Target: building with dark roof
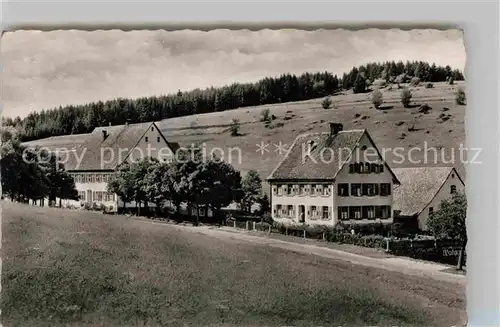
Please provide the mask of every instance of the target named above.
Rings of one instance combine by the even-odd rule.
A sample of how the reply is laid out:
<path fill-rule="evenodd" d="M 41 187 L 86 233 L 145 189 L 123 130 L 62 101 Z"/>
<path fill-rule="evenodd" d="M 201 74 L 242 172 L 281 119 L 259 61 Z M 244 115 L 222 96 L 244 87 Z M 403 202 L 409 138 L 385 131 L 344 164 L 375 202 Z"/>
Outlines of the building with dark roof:
<path fill-rule="evenodd" d="M 116 210 L 124 205 L 115 194 L 107 193 L 107 184 L 114 171 L 125 163 L 136 162 L 149 157 L 164 161 L 171 159 L 179 146 L 175 143 L 168 142 L 154 122 L 97 127 L 91 133 L 53 137 L 24 143 L 28 147 L 41 147 L 58 154 L 60 161 L 64 164 L 66 169 L 73 177 L 80 197 L 80 201 L 64 200 L 64 205 L 81 207 L 84 203 L 105 205 L 112 210 Z M 127 206 L 135 207 L 135 203 L 127 203 Z"/>
<path fill-rule="evenodd" d="M 414 167 L 410 168 L 397 168 L 393 170 L 401 184 L 395 187 L 393 191 L 394 195 L 394 201 L 393 208 L 397 216 L 402 219 L 417 218 L 419 229 L 423 230 L 427 229 L 426 223 L 428 218 L 434 211 L 438 210 L 441 202 L 445 199 L 450 197 L 457 192 L 464 192 L 465 186 L 464 182 L 454 167 Z"/>
<path fill-rule="evenodd" d="M 343 125 L 331 123 L 329 132 L 298 135 L 286 155 L 267 179 L 271 186 L 271 195 L 272 217 L 277 221 L 285 223 L 296 223 L 334 225 L 339 221 L 347 223 L 367 223 L 374 222 L 391 223 L 393 218 L 392 205 L 393 201 L 392 192 L 393 186 L 401 184 L 397 177 L 386 163 L 369 134 L 366 130 L 343 130 Z"/>
<path fill-rule="evenodd" d="M 343 130 L 341 124 L 330 124 L 330 132 L 302 134 L 297 137 L 283 159 L 267 179 L 271 186 L 271 198 L 272 216 L 276 221 L 288 224 L 302 223 L 311 225 L 318 224 L 334 226 L 338 222 L 349 224 L 364 224 L 377 222 L 392 223 L 395 219 L 416 219 L 420 229 L 425 230 L 427 217 L 438 208 L 441 201 L 454 193 L 464 191 L 464 183 L 454 167 L 426 167 L 390 169 L 367 130 Z"/>

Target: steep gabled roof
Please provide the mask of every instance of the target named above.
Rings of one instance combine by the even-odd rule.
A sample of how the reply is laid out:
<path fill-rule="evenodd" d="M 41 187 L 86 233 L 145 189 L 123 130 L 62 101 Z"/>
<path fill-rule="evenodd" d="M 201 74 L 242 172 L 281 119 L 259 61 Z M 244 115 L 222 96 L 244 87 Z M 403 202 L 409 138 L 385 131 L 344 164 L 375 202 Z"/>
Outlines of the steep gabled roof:
<path fill-rule="evenodd" d="M 464 185 L 463 181 L 454 167 L 416 167 L 412 168 L 395 168 L 394 172 L 402 184 L 394 188 L 393 193 L 394 200 L 393 205 L 393 210 L 400 210 L 400 215 L 407 216 L 417 215 L 421 213 L 430 202 L 431 202 L 442 187 L 449 176 L 453 172 Z"/>
<path fill-rule="evenodd" d="M 113 170 L 127 158 L 138 143 L 150 128 L 154 126 L 173 153 L 180 147 L 177 143 L 169 143 L 154 122 L 120 125 L 96 127 L 91 133 L 85 134 L 61 136 L 48 138 L 24 143 L 27 147 L 46 147 L 55 153 L 57 150 L 66 149 L 70 151 L 61 159 L 65 165 L 66 170 Z M 103 138 L 103 131 L 106 131 L 106 138 Z"/>
<path fill-rule="evenodd" d="M 335 136 L 328 132 L 318 133 L 312 133 L 299 135 L 294 141 L 284 158 L 277 166 L 266 180 L 298 180 L 302 179 L 313 180 L 333 180 L 344 165 L 350 158 L 363 135 L 367 135 L 374 148 L 378 150 L 373 141 L 366 130 L 347 130 L 339 131 Z M 385 164 L 387 169 L 392 173 L 395 183 L 399 183 L 396 177 L 388 165 Z M 310 143 L 313 149 L 308 153 Z M 379 157 L 382 159 L 379 151 Z"/>

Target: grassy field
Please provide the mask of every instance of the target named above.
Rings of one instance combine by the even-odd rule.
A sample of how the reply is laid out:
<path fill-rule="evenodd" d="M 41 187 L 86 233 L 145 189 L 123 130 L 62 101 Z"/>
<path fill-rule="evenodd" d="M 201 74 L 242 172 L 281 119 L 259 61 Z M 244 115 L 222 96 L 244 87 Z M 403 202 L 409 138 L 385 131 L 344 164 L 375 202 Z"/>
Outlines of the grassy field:
<path fill-rule="evenodd" d="M 328 131 L 328 122 L 339 122 L 344 124 L 344 129 L 367 129 L 379 148 L 393 149 L 399 147 L 407 149 L 414 147 L 423 148 L 426 142 L 428 148 L 446 149 L 444 160 L 452 159 L 449 149 L 458 149 L 460 143 L 465 143 L 465 106 L 457 105 L 454 100 L 457 89 L 464 86 L 464 82 L 457 82 L 453 85 L 442 83 L 435 83 L 433 88 L 428 89 L 423 86 L 411 87 L 413 95 L 411 108 L 403 108 L 400 99 L 400 92 L 395 85 L 392 90 L 382 89 L 384 103 L 380 109 L 375 109 L 371 102 L 371 93 L 357 94 L 345 94 L 332 97 L 333 103 L 331 109 L 326 110 L 321 107 L 322 98 L 300 102 L 250 107 L 215 113 L 188 116 L 165 120 L 158 124 L 169 140 L 177 142 L 184 146 L 194 143 L 203 143 L 208 150 L 218 147 L 225 150 L 225 158 L 228 158 L 228 148 L 241 148 L 241 162 L 237 159 L 236 152 L 232 152 L 232 164 L 243 172 L 253 169 L 257 170 L 263 178 L 267 177 L 283 156 L 278 153 L 273 145 L 267 149 L 271 150 L 262 155 L 256 151 L 261 141 L 274 144 L 280 141 L 290 146 L 296 136 L 302 133 Z M 399 158 L 388 151 L 386 159 L 391 166 L 397 167 L 425 165 L 423 151 L 411 153 L 414 159 L 421 162 L 398 162 Z M 273 122 L 274 128 L 267 128 L 260 120 L 262 110 L 267 108 L 277 118 Z M 242 136 L 232 137 L 229 132 L 228 125 L 235 118 L 240 120 Z M 428 114 L 418 113 L 418 106 L 425 103 L 433 108 Z M 462 165 L 457 164 L 460 174 L 465 174 Z M 436 164 L 430 155 L 429 166 Z M 444 165 L 440 156 L 437 161 L 437 165 Z M 455 160 L 461 158 L 456 151 Z"/>
<path fill-rule="evenodd" d="M 450 326 L 464 319 L 464 290 L 456 285 L 389 272 L 245 242 L 236 239 L 223 241 L 196 232 L 194 228 L 155 225 L 122 216 L 109 216 L 96 213 L 43 208 L 2 202 L 2 318 L 4 326 L 262 326 L 396 326 Z"/>

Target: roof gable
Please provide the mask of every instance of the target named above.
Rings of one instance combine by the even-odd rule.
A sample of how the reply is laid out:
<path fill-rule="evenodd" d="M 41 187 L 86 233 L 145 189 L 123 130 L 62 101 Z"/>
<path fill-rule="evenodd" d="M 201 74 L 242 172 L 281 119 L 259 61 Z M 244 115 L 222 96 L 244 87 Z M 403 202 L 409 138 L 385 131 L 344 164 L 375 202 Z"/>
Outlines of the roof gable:
<path fill-rule="evenodd" d="M 398 168 L 393 170 L 401 182 L 400 186 L 394 188 L 393 193 L 394 200 L 393 209 L 399 210 L 401 215 L 406 216 L 419 215 L 436 196 L 441 189 L 452 172 L 456 175 L 462 184 L 464 184 L 462 179 L 454 167 L 417 167 L 413 168 Z"/>
<path fill-rule="evenodd" d="M 339 131 L 335 136 L 328 132 L 303 134 L 297 136 L 285 156 L 272 172 L 267 179 L 268 181 L 277 180 L 334 180 L 337 176 L 339 172 L 350 159 L 356 146 L 358 146 L 363 136 L 366 135 L 370 143 L 376 150 L 379 157 L 392 175 L 396 184 L 400 183 L 392 170 L 387 164 L 380 153 L 369 133 L 365 130 L 347 130 L 343 131 Z M 345 158 L 343 156 L 347 154 Z"/>

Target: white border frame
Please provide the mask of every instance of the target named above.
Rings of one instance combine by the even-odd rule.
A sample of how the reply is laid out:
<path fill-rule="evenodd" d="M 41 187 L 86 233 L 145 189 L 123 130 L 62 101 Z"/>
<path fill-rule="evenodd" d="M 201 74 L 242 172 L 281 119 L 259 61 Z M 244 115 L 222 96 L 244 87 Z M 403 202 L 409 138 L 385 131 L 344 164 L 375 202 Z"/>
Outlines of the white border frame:
<path fill-rule="evenodd" d="M 466 115 L 466 143 L 468 148 L 481 148 L 480 163 L 466 166 L 466 190 L 468 201 L 468 276 L 467 299 L 468 326 L 500 326 L 500 260 L 499 187 L 500 181 L 499 166 L 499 118 L 498 111 L 499 35 L 498 26 L 499 6 L 498 1 L 368 1 L 289 2 L 281 1 L 270 2 L 218 1 L 147 2 L 115 1 L 100 2 L 90 1 L 48 1 L 2 1 L 0 9 L 2 13 L 2 30 L 27 29 L 82 29 L 93 30 L 97 28 L 144 29 L 183 29 L 244 28 L 253 29 L 291 27 L 307 29 L 340 27 L 360 29 L 367 27 L 436 28 L 443 29 L 451 27 L 464 28 L 467 57 L 466 74 L 468 99 Z"/>

